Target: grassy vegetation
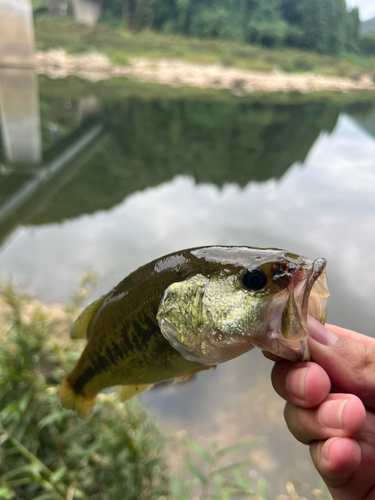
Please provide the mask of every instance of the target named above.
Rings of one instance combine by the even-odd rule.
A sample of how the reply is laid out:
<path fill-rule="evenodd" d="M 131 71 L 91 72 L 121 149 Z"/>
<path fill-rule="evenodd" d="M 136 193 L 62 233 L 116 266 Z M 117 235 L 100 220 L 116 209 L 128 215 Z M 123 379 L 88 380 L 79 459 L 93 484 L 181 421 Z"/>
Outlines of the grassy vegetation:
<path fill-rule="evenodd" d="M 86 423 L 81 422 L 70 412 L 66 412 L 59 406 L 57 393 L 60 379 L 65 370 L 75 362 L 79 353 L 63 344 L 53 332 L 61 326 L 61 321 L 48 322 L 45 313 L 29 297 L 18 295 L 9 287 L 3 287 L 2 308 L 2 335 L 0 349 L 0 498 L 29 500 L 69 499 L 100 500 L 109 499 L 128 500 L 157 498 L 168 491 L 169 484 L 166 461 L 162 458 L 165 441 L 155 423 L 134 400 L 125 407 L 116 404 L 111 397 L 102 398 L 93 417 Z"/>
<path fill-rule="evenodd" d="M 320 55 L 316 53 L 289 49 L 268 49 L 257 46 L 243 45 L 237 43 L 212 40 L 193 39 L 175 35 L 166 35 L 149 31 L 145 31 L 135 34 L 122 29 L 116 29 L 102 23 L 98 24 L 93 28 L 75 23 L 71 18 L 53 18 L 45 16 L 40 16 L 35 18 L 36 45 L 38 50 L 47 50 L 53 48 L 63 48 L 70 53 L 78 53 L 96 51 L 107 54 L 115 64 L 128 64 L 131 57 L 143 57 L 151 59 L 176 58 L 202 64 L 220 64 L 248 70 L 267 71 L 276 69 L 288 72 L 304 72 L 311 71 L 327 75 L 336 75 L 349 77 L 355 79 L 366 73 L 374 73 L 375 57 L 364 57 L 351 54 L 340 58 Z"/>
<path fill-rule="evenodd" d="M 92 279 L 86 277 L 82 282 L 69 308 L 56 310 L 47 309 L 28 296 L 15 292 L 11 285 L 0 285 L 0 500 L 190 500 L 195 497 L 201 500 L 231 500 L 245 498 L 264 500 L 268 499 L 264 481 L 251 481 L 248 472 L 251 465 L 249 460 L 239 461 L 236 454 L 250 449 L 256 442 L 244 442 L 220 450 L 214 442 L 204 447 L 193 441 L 178 440 L 177 436 L 165 437 L 143 407 L 133 400 L 124 405 L 119 404 L 113 393 L 101 396 L 95 408 L 94 415 L 86 422 L 80 421 L 76 416 L 60 407 L 57 394 L 59 384 L 64 373 L 72 367 L 78 357 L 77 344 L 66 342 L 66 329 L 91 287 Z M 289 482 L 286 486 L 287 494 L 279 496 L 279 500 L 297 500 L 302 498 Z M 318 489 L 310 489 L 311 499 L 323 500 L 328 498 Z M 181 462 L 179 473 L 172 476 L 168 464 L 168 455 L 171 463 Z"/>

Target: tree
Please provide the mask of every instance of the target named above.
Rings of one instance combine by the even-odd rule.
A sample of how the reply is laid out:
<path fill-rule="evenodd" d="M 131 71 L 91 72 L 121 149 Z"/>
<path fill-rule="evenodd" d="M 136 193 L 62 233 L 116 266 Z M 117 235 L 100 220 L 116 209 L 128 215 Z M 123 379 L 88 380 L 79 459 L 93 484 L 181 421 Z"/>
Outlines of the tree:
<path fill-rule="evenodd" d="M 328 23 L 331 28 L 328 39 L 327 52 L 333 55 L 337 55 L 343 52 L 345 48 L 345 43 L 347 34 L 346 30 L 347 26 L 346 21 L 347 15 L 346 4 L 346 0 L 327 0 Z"/>
<path fill-rule="evenodd" d="M 137 31 L 136 16 L 136 0 L 125 0 L 126 10 L 126 15 L 128 23 L 128 28 L 132 31 Z"/>
<path fill-rule="evenodd" d="M 115 25 L 124 20 L 130 30 L 137 31 L 147 28 L 155 30 L 205 38 L 223 39 L 260 44 L 266 46 L 288 45 L 328 54 L 337 55 L 346 50 L 359 51 L 358 30 L 359 26 L 358 9 L 347 12 L 346 0 L 103 0 L 104 13 L 102 19 Z M 32 0 L 39 3 L 44 0 Z"/>
<path fill-rule="evenodd" d="M 359 50 L 359 28 L 360 24 L 359 17 L 359 12 L 358 8 L 354 8 L 349 12 L 347 13 L 346 22 L 346 36 L 345 49 L 349 51 L 353 51 L 358 52 Z"/>

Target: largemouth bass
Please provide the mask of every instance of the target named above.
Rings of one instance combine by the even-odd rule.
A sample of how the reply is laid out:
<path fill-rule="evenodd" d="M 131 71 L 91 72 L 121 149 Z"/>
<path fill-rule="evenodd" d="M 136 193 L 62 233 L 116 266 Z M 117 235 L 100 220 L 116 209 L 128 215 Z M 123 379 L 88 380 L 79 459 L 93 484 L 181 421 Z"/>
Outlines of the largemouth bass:
<path fill-rule="evenodd" d="M 108 387 L 120 385 L 120 399 L 125 400 L 165 380 L 183 381 L 198 371 L 208 369 L 242 354 L 255 346 L 293 361 L 309 359 L 306 322 L 308 313 L 324 324 L 328 292 L 325 275 L 326 261 L 322 258 L 312 261 L 284 250 L 243 247 L 212 246 L 185 250 L 170 254 L 145 265 L 129 275 L 110 292 L 93 303 L 83 311 L 71 329 L 71 338 L 87 338 L 87 344 L 74 370 L 64 378 L 60 391 L 60 402 L 66 408 L 76 410 L 80 418 L 86 418 L 91 411 L 98 393 Z"/>

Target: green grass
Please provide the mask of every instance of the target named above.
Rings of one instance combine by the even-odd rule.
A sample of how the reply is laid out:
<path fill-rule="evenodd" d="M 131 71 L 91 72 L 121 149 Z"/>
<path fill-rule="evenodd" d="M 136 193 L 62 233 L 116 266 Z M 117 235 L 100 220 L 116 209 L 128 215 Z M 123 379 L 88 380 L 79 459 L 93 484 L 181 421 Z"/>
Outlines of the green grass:
<path fill-rule="evenodd" d="M 47 50 L 53 48 L 63 48 L 70 53 L 78 53 L 96 51 L 107 54 L 115 64 L 128 64 L 129 58 L 134 57 L 142 57 L 151 59 L 176 58 L 202 64 L 220 64 L 248 70 L 267 71 L 277 69 L 287 72 L 304 72 L 311 71 L 327 75 L 334 75 L 350 77 L 355 79 L 366 73 L 374 72 L 375 64 L 375 57 L 366 57 L 353 55 L 337 58 L 291 49 L 268 49 L 257 46 L 243 45 L 237 43 L 212 40 L 193 39 L 175 35 L 167 35 L 149 31 L 145 31 L 135 34 L 123 29 L 116 29 L 100 22 L 93 28 L 79 24 L 68 18 L 53 18 L 45 16 L 40 16 L 35 19 L 36 46 L 38 50 Z"/>
<path fill-rule="evenodd" d="M 79 288 L 71 308 L 57 320 L 49 321 L 43 308 L 31 298 L 14 292 L 11 286 L 0 286 L 0 499 L 45 500 L 83 499 L 98 500 L 109 498 L 113 500 L 150 500 L 169 492 L 169 482 L 166 462 L 163 457 L 166 440 L 143 408 L 134 401 L 125 406 L 118 404 L 115 398 L 109 396 L 98 402 L 93 416 L 85 424 L 72 413 L 61 409 L 58 400 L 58 388 L 62 376 L 75 362 L 80 352 L 66 341 L 66 327 L 85 293 L 89 280 L 85 280 Z"/>

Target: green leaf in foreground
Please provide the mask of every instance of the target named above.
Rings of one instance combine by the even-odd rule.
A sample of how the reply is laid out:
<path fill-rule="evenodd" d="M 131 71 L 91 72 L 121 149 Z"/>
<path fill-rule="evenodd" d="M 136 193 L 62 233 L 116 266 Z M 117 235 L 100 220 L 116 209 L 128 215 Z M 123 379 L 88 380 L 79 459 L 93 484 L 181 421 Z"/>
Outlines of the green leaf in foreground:
<path fill-rule="evenodd" d="M 216 452 L 217 456 L 220 457 L 231 453 L 235 453 L 255 446 L 259 444 L 262 440 L 258 438 L 254 438 L 254 439 L 246 441 L 236 443 L 227 447 L 223 448 L 222 448 Z"/>
<path fill-rule="evenodd" d="M 196 442 L 189 440 L 185 440 L 185 444 L 191 449 L 195 452 L 204 460 L 208 463 L 211 463 L 213 459 L 213 456 L 204 448 Z"/>

